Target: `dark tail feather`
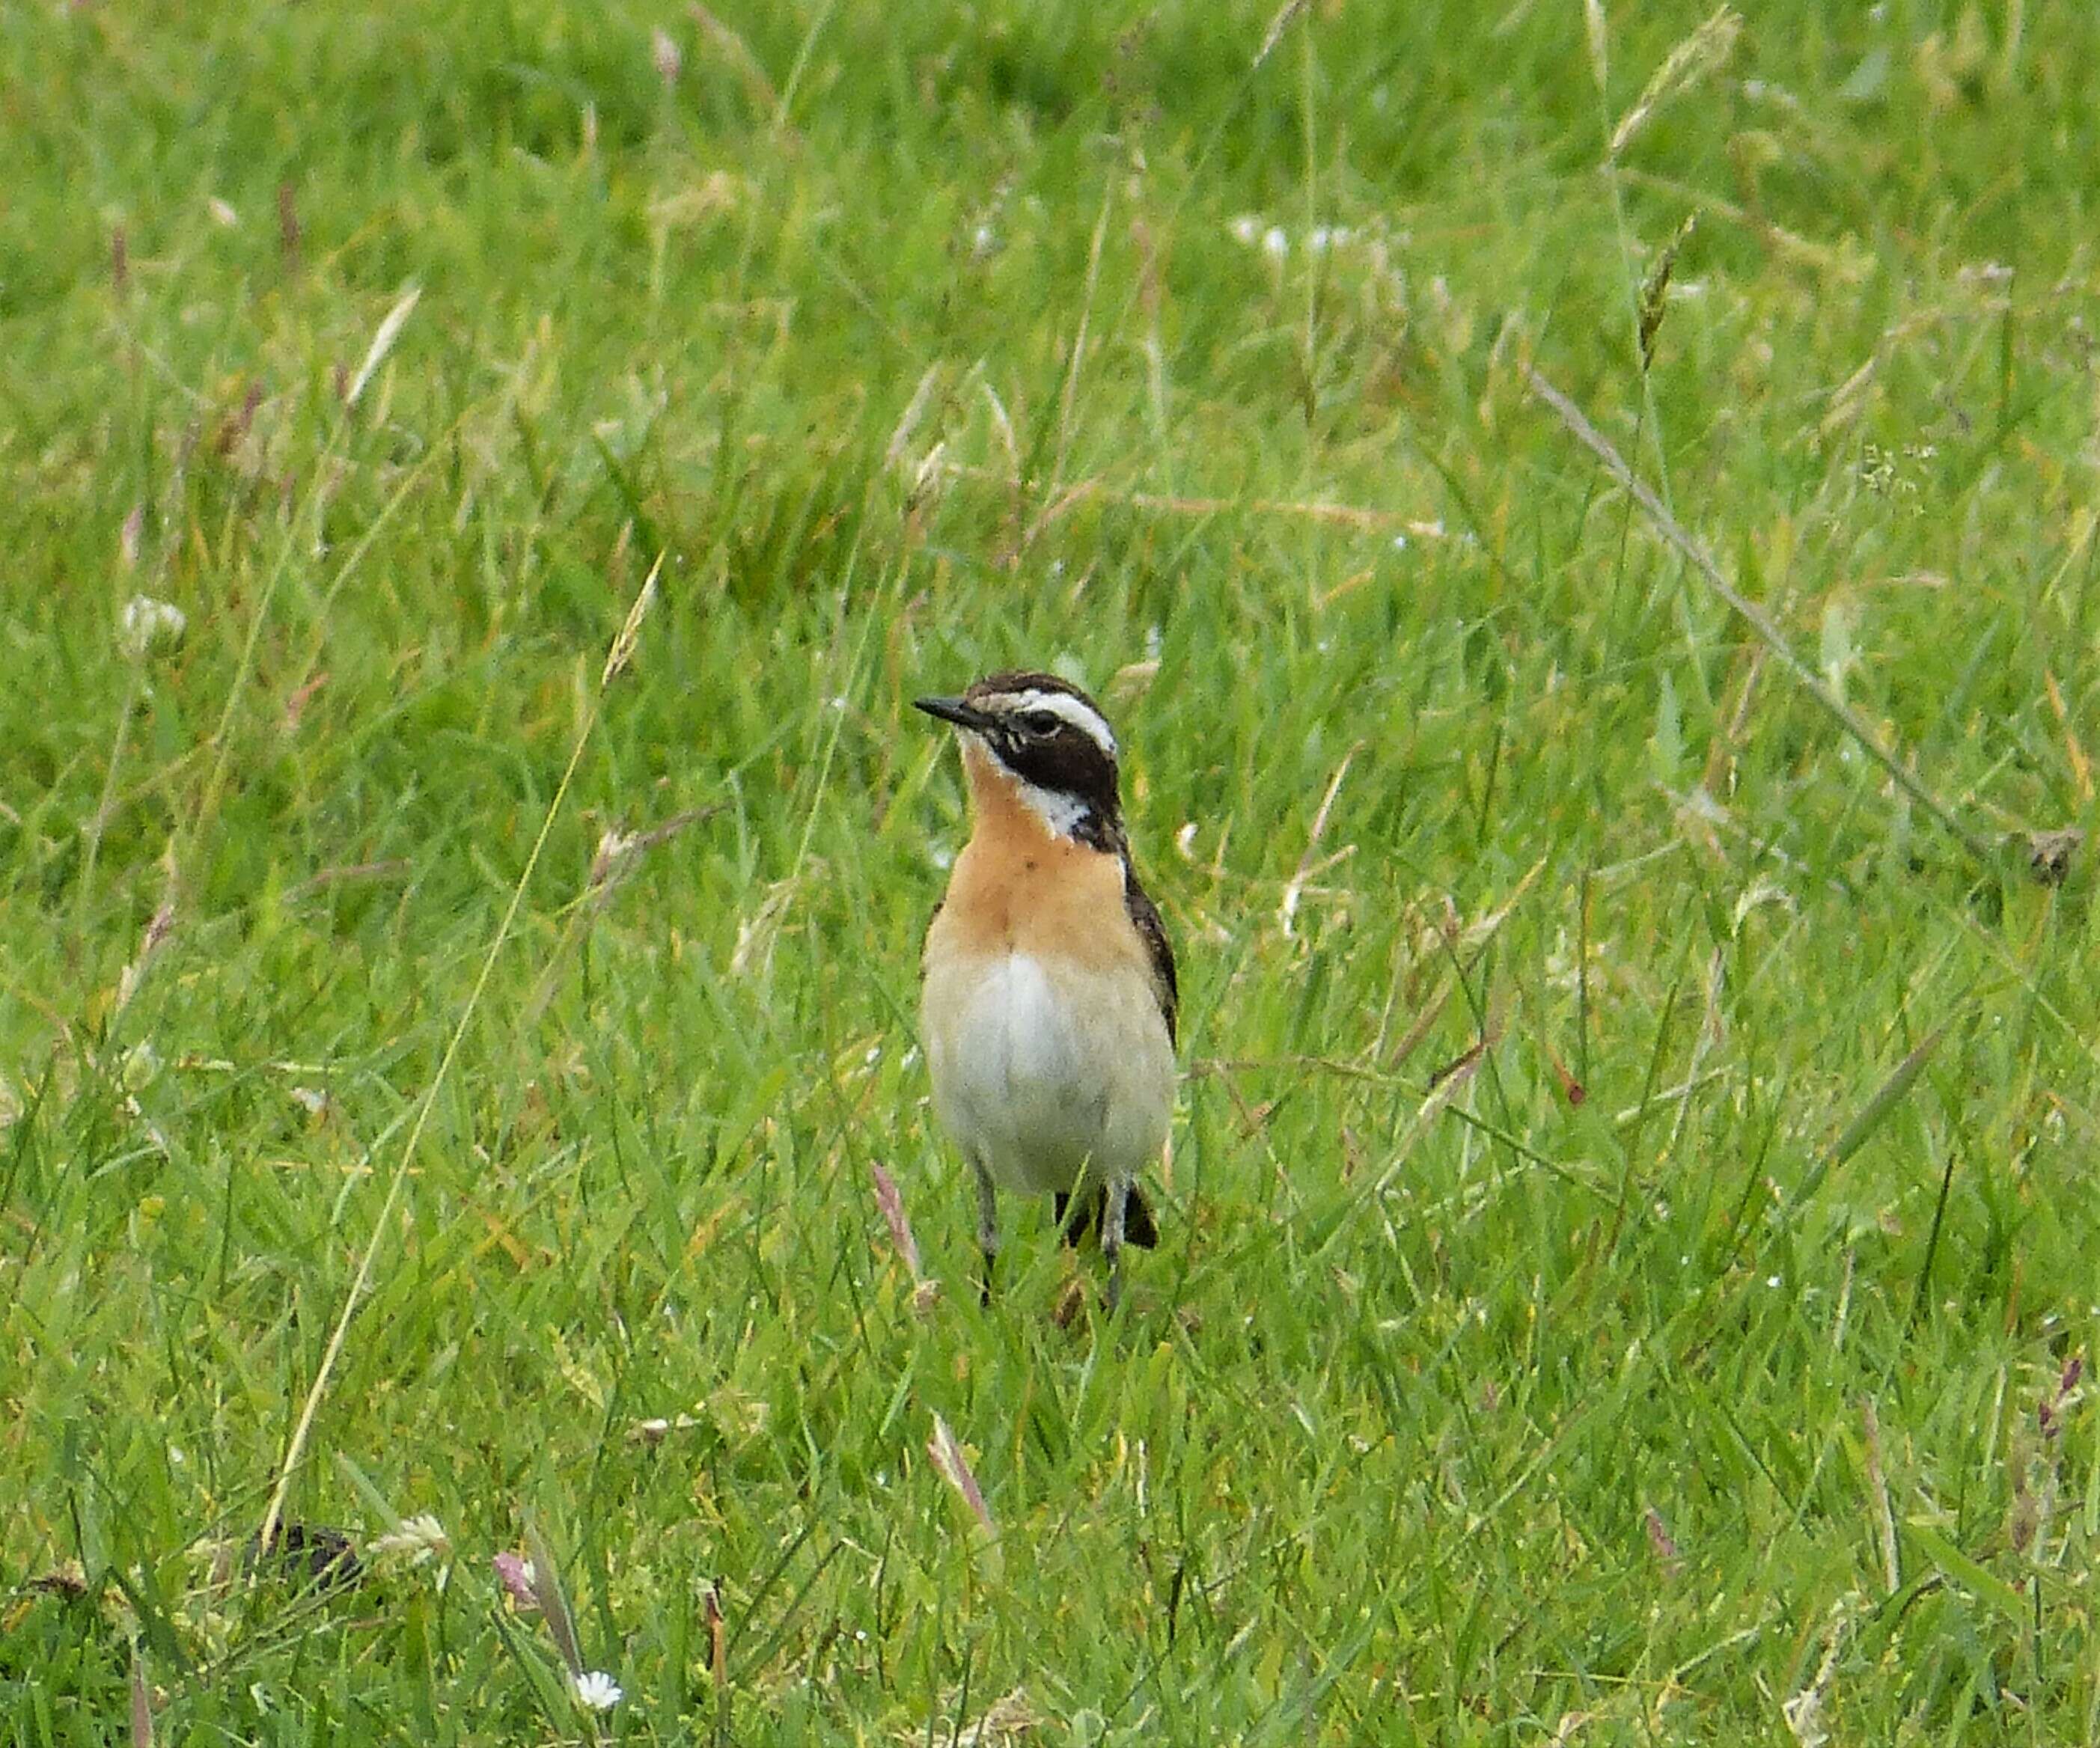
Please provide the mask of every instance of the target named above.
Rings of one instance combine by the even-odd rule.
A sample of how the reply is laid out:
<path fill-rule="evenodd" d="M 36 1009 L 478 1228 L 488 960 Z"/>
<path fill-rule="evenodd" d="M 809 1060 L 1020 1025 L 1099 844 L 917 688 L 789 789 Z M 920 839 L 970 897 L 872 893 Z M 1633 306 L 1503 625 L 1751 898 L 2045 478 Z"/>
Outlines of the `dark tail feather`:
<path fill-rule="evenodd" d="M 1158 1242 L 1158 1232 L 1154 1213 L 1140 1187 L 1133 1182 L 1128 1192 L 1125 1217 L 1125 1237 L 1127 1242 L 1138 1248 L 1149 1249 L 1156 1248 Z"/>
<path fill-rule="evenodd" d="M 1097 1231 L 1105 1205 L 1105 1191 L 1094 1185 L 1076 1199 L 1064 1191 L 1053 1194 L 1053 1215 L 1062 1229 L 1065 1243 L 1076 1248 L 1090 1231 Z M 1134 1182 L 1128 1191 L 1126 1204 L 1124 1235 L 1126 1243 L 1140 1248 L 1156 1248 L 1159 1235 L 1154 1216 L 1140 1187 Z"/>

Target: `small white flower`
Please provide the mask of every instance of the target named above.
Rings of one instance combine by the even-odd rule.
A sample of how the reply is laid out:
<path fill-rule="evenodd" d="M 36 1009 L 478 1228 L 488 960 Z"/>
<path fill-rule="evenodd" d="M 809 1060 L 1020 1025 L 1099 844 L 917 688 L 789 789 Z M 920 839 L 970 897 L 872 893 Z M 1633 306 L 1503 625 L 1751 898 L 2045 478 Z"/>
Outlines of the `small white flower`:
<path fill-rule="evenodd" d="M 972 253 L 976 258 L 982 260 L 996 253 L 999 246 L 999 238 L 990 223 L 980 223 L 973 230 L 972 242 Z"/>
<path fill-rule="evenodd" d="M 592 1711 L 607 1711 L 620 1704 L 624 1697 L 623 1690 L 610 1674 L 598 1671 L 591 1671 L 573 1676 L 572 1680 L 573 1691 L 579 1703 Z"/>
<path fill-rule="evenodd" d="M 402 1555 L 410 1565 L 421 1565 L 434 1557 L 448 1556 L 450 1551 L 449 1539 L 439 1521 L 433 1514 L 422 1513 L 404 1521 L 394 1530 L 373 1539 L 368 1546 L 368 1553 L 376 1557 Z"/>
<path fill-rule="evenodd" d="M 1281 261 L 1288 256 L 1290 246 L 1288 235 L 1281 227 L 1271 227 L 1261 236 L 1261 248 L 1273 260 Z"/>
<path fill-rule="evenodd" d="M 214 196 L 208 200 L 208 209 L 213 220 L 224 228 L 235 228 L 239 223 L 239 216 L 236 209 L 222 197 Z"/>
<path fill-rule="evenodd" d="M 1244 214 L 1233 219 L 1229 227 L 1230 233 L 1236 240 L 1246 246 L 1253 247 L 1260 238 L 1261 227 L 1259 218 L 1251 214 Z"/>
<path fill-rule="evenodd" d="M 183 612 L 174 604 L 139 594 L 127 602 L 122 610 L 120 623 L 120 644 L 125 653 L 136 659 L 179 644 L 187 631 L 187 618 Z"/>

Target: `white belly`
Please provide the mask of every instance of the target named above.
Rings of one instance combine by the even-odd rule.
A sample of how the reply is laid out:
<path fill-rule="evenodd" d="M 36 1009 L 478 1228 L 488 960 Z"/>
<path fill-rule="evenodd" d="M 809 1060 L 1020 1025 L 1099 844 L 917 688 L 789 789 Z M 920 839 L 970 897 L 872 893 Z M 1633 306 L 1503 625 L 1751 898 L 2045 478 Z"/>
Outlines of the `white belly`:
<path fill-rule="evenodd" d="M 1129 1178 L 1158 1153 L 1166 1137 L 1174 1090 L 1173 1051 L 1152 992 L 1127 974 L 1061 972 L 1053 979 L 1037 958 L 1012 952 L 950 966 L 929 977 L 925 992 L 925 1043 L 938 1114 L 955 1142 L 1006 1188 L 1037 1193 L 1070 1191 L 1083 1173 L 1104 1182 Z"/>

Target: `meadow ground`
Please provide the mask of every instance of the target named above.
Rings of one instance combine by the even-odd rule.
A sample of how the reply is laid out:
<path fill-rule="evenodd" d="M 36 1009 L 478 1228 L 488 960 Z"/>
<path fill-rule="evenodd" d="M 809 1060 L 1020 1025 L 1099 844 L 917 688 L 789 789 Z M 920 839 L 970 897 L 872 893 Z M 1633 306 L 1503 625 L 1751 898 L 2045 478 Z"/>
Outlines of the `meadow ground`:
<path fill-rule="evenodd" d="M 2080 1742 L 2100 1739 L 2095 1415 L 2080 1369 L 2100 1314 L 2091 860 L 2037 834 L 2089 824 L 2100 733 L 2094 530 L 2100 14 L 2067 0 L 1745 9 L 1577 4 L 779 6 L 39 4 L 0 13 L 0 1710 L 10 1741 L 1007 1742 Z M 1139 853 L 1182 953 L 1185 1079 L 1154 1252 L 1118 1321 L 1052 1317 L 1076 1264 L 1017 1207 L 1006 1292 L 986 1310 L 970 1292 L 972 1196 L 929 1123 L 913 1029 L 918 936 L 963 824 L 953 752 L 907 701 L 1013 662 L 1051 664 L 1103 691 L 1123 728 Z M 1532 387 L 1533 368 L 1582 407 L 1768 622 L 1747 623 Z M 356 1578 L 317 1587 L 251 1539 L 279 1510 L 311 1554 L 350 1538 Z M 873 1190 L 891 1174 L 935 1288 L 918 1293 Z M 566 1673 L 557 1580 L 584 1668 L 624 1693 L 594 1711 Z M 660 555 L 659 587 L 609 683 L 607 657 Z"/>

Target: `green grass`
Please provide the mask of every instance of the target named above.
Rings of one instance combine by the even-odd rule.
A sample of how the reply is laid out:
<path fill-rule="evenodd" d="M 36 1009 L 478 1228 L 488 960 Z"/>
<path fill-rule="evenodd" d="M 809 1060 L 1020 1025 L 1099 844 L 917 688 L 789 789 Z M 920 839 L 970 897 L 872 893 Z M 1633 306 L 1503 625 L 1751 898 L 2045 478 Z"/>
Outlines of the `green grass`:
<path fill-rule="evenodd" d="M 2100 1463 L 2087 1390 L 2062 1384 L 2100 1318 L 2092 865 L 2053 887 L 1979 864 L 1837 725 L 1526 387 L 1528 363 L 1571 395 L 1926 789 L 1983 839 L 2091 823 L 2100 728 L 2094 526 L 2100 18 L 2076 4 L 1763 7 L 1608 160 L 1606 142 L 1702 9 L 1609 5 L 1601 94 L 1579 5 L 1312 6 L 1258 65 L 1267 6 L 722 6 L 434 5 L 0 11 L 0 1719 L 24 1744 L 129 1740 L 135 1662 L 164 1741 L 929 1741 L 1086 1742 L 2069 1742 L 2100 1737 Z M 907 701 L 1012 663 L 1052 663 L 1105 693 L 1123 733 L 1133 834 L 1181 953 L 1185 1078 L 1157 1252 L 1135 1258 L 1123 1318 L 1052 1319 L 1072 1264 L 1040 1211 L 1012 1206 L 1006 1291 L 976 1305 L 969 1187 L 932 1126 L 912 1032 L 919 935 L 964 822 L 953 755 Z M 506 1598 L 492 1559 L 536 1544 L 560 1570 L 583 1658 L 628 1696 L 596 1719 L 569 1700 L 548 1622 Z M 285 1516 L 360 1543 L 363 1581 L 319 1592 L 247 1554 L 292 1446 Z M 894 1175 L 940 1298 L 920 1315 L 871 1190 Z M 963 1444 L 999 1534 L 990 1541 L 927 1452 L 938 1416 Z M 1642 281 L 1693 211 L 1645 374 L 1635 338 Z M 135 594 L 179 605 L 188 635 L 134 659 L 119 627 Z M 607 650 L 660 552 L 661 588 L 626 674 L 599 688 Z M 420 1566 L 370 1542 L 428 1512 L 449 1548 Z M 598 882 L 600 840 L 696 814 Z M 421 297 L 347 406 L 382 324 L 412 285 Z"/>

